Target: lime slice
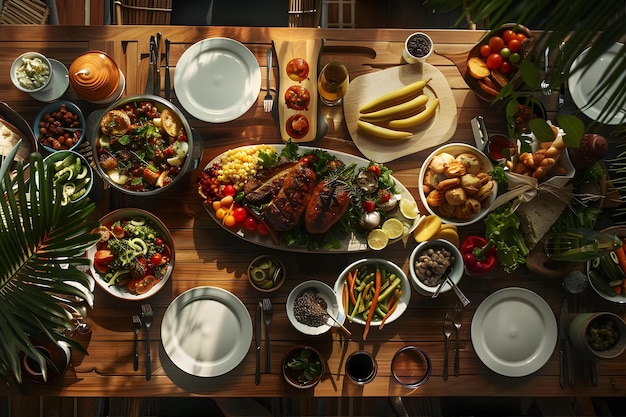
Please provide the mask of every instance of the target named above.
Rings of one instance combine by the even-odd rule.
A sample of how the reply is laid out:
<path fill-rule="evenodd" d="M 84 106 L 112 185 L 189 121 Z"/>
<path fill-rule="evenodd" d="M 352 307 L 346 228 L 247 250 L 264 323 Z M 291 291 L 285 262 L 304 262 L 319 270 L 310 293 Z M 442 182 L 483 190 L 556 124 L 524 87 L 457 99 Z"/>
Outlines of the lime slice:
<path fill-rule="evenodd" d="M 410 219 L 416 219 L 419 215 L 419 210 L 416 202 L 406 198 L 402 198 L 399 203 L 400 211 L 405 218 Z"/>
<path fill-rule="evenodd" d="M 389 238 L 386 232 L 381 229 L 374 229 L 368 234 L 367 239 L 368 244 L 371 249 L 376 250 L 380 250 L 385 248 L 389 242 Z"/>
<path fill-rule="evenodd" d="M 395 218 L 390 218 L 385 221 L 382 226 L 382 230 L 386 233 L 389 239 L 394 239 L 398 238 L 402 236 L 404 232 L 404 225 L 399 219 Z"/>

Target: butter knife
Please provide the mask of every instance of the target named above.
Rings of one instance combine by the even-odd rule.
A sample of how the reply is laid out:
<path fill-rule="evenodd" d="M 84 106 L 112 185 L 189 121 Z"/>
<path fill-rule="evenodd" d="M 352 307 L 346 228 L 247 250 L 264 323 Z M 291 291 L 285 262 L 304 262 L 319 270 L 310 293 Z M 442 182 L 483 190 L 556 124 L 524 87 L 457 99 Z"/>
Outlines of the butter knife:
<path fill-rule="evenodd" d="M 261 356 L 261 346 L 262 312 L 262 302 L 258 302 L 256 313 L 255 328 L 256 357 L 255 379 L 255 383 L 257 386 L 260 382 L 261 374 L 260 366 Z"/>
<path fill-rule="evenodd" d="M 170 101 L 171 97 L 170 72 L 170 39 L 166 37 L 165 42 L 165 88 L 165 92 L 164 92 L 166 100 Z"/>
<path fill-rule="evenodd" d="M 157 32 L 155 40 L 154 57 L 155 64 L 154 69 L 154 74 L 153 83 L 154 81 L 153 90 L 153 94 L 160 96 L 160 68 L 161 58 L 160 53 L 161 33 Z"/>
<path fill-rule="evenodd" d="M 149 62 L 149 66 L 145 88 L 145 94 L 154 94 L 154 76 L 155 56 L 154 52 L 155 46 L 155 37 L 151 35 L 150 39 Z"/>

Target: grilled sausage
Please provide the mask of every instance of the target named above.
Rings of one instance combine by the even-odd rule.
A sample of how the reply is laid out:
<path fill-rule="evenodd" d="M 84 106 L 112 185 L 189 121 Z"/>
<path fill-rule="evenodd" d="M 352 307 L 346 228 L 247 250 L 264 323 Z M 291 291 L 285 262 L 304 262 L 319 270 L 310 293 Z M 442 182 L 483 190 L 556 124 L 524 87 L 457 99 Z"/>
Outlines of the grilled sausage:
<path fill-rule="evenodd" d="M 326 178 L 316 186 L 308 203 L 305 214 L 305 225 L 308 232 L 312 234 L 322 234 L 329 230 L 335 223 L 341 219 L 348 209 L 350 205 L 350 196 L 346 183 L 339 179 L 332 179 Z"/>

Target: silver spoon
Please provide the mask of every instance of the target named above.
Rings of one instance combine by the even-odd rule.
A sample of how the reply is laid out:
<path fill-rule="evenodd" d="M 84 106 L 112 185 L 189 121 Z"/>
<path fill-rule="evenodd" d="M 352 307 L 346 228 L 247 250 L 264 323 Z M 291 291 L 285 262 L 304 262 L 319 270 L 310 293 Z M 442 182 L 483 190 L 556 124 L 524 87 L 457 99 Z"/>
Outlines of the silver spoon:
<path fill-rule="evenodd" d="M 446 269 L 442 275 L 443 279 L 433 294 L 432 294 L 431 298 L 437 298 L 444 284 L 449 280 L 452 282 L 450 279 L 448 274 L 452 272 L 453 268 L 453 264 L 450 264 L 447 269 Z"/>

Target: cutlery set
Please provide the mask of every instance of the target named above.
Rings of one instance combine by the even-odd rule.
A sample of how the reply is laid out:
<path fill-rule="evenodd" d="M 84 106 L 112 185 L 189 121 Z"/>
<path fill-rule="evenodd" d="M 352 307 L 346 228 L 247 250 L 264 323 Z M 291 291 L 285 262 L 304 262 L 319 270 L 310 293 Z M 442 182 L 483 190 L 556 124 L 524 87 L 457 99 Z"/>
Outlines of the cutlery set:
<path fill-rule="evenodd" d="M 460 333 L 460 329 L 462 325 L 463 308 L 464 305 L 457 303 L 454 308 L 452 315 L 448 312 L 445 313 L 443 328 L 443 332 L 445 339 L 443 373 L 443 378 L 445 382 L 448 378 L 449 374 L 448 363 L 449 340 L 454 331 L 455 336 L 455 354 L 453 368 L 453 375 L 458 377 L 460 374 L 460 357 L 459 353 L 460 349 L 459 345 Z"/>
<path fill-rule="evenodd" d="M 146 331 L 146 380 L 151 380 L 151 363 L 150 340 L 149 332 L 153 321 L 153 311 L 150 304 L 141 304 L 141 319 L 139 315 L 132 315 L 132 322 L 134 333 L 134 351 L 133 366 L 135 371 L 137 371 L 139 366 L 139 348 L 138 337 L 142 328 L 145 327 Z"/>
<path fill-rule="evenodd" d="M 161 38 L 161 33 L 159 32 L 154 36 L 150 36 L 149 67 L 145 89 L 145 93 L 160 96 L 161 92 L 161 76 L 160 72 L 162 59 L 160 50 Z M 170 101 L 171 97 L 170 62 L 170 47 L 171 43 L 169 38 L 165 38 L 165 54 L 164 95 L 166 100 Z"/>
<path fill-rule="evenodd" d="M 257 304 L 255 323 L 255 340 L 256 356 L 255 379 L 255 384 L 259 385 L 261 377 L 261 339 L 263 330 L 262 328 L 264 322 L 265 332 L 265 373 L 271 373 L 271 367 L 270 343 L 269 332 L 269 326 L 273 317 L 273 309 L 271 301 L 269 298 L 265 298 Z"/>

